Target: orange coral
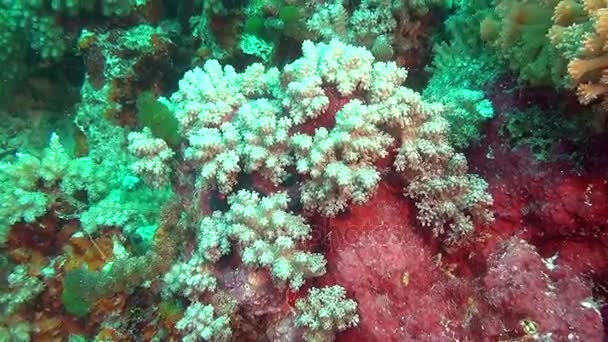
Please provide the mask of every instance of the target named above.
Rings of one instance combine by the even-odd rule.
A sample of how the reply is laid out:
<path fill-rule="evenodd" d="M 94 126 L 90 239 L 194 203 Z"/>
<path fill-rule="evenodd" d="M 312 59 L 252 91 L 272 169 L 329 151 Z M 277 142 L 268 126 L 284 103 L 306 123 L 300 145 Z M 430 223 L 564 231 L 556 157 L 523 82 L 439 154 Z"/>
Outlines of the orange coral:
<path fill-rule="evenodd" d="M 608 93 L 608 85 L 603 84 L 599 84 L 583 83 L 578 86 L 577 90 L 577 94 L 581 103 L 586 105 L 591 103 Z"/>
<path fill-rule="evenodd" d="M 564 0 L 559 2 L 555 8 L 553 18 L 552 18 L 554 23 L 561 26 L 569 25 L 577 20 L 581 16 L 585 14 L 584 7 L 583 5 L 574 0 Z"/>
<path fill-rule="evenodd" d="M 565 45 L 570 44 L 574 45 L 582 43 L 574 58 L 570 58 L 568 65 L 568 73 L 571 79 L 571 85 L 575 87 L 579 100 L 583 104 L 591 104 L 599 101 L 601 111 L 608 111 L 608 80 L 605 76 L 608 72 L 608 0 L 585 0 L 581 2 L 573 0 L 561 0 L 556 7 L 553 19 L 554 25 L 552 29 L 551 38 L 553 43 Z M 563 32 L 574 32 L 582 29 L 582 33 L 568 35 Z M 568 38 L 572 42 L 566 42 Z"/>
<path fill-rule="evenodd" d="M 594 12 L 593 14 L 595 18 L 595 29 L 597 34 L 605 40 L 608 38 L 608 8 L 601 8 Z"/>
<path fill-rule="evenodd" d="M 568 71 L 572 79 L 576 84 L 582 81 L 584 76 L 596 71 L 603 69 L 608 67 L 608 55 L 602 55 L 602 56 L 590 59 L 580 59 L 578 58 L 571 61 L 568 65 Z"/>
<path fill-rule="evenodd" d="M 588 12 L 596 11 L 597 10 L 605 6 L 605 0 L 584 0 L 583 2 L 585 10 Z"/>

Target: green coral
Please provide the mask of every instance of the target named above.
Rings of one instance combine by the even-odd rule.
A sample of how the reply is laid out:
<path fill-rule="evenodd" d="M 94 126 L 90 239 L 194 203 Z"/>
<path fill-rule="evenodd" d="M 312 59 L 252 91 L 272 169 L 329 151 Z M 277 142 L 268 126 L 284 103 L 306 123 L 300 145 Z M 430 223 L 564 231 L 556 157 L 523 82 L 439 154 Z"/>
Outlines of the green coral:
<path fill-rule="evenodd" d="M 562 113 L 554 111 L 546 111 L 537 107 L 533 107 L 528 109 L 520 111 L 514 111 L 506 114 L 506 121 L 500 132 L 508 137 L 511 145 L 514 147 L 526 146 L 538 161 L 548 161 L 563 158 L 573 161 L 577 161 L 580 156 L 578 153 L 558 154 L 556 148 L 561 144 L 565 144 L 578 150 L 588 141 L 588 137 L 592 134 L 589 119 L 592 113 L 577 113 L 576 117 L 566 117 Z"/>
<path fill-rule="evenodd" d="M 594 31 L 592 19 L 587 21 L 578 23 L 574 23 L 566 27 L 555 26 L 551 29 L 556 31 L 554 32 L 550 32 L 548 36 L 555 36 L 552 42 L 565 59 L 570 60 L 583 56 L 585 39 Z"/>
<path fill-rule="evenodd" d="M 145 5 L 149 0 L 114 0 L 110 1 L 100 0 L 75 1 L 69 0 L 16 0 L 14 1 L 0 1 L 0 45 L 2 49 L 0 53 L 0 63 L 3 67 L 0 71 L 0 78 L 3 82 L 0 92 L 0 101 L 7 100 L 21 81 L 26 77 L 27 73 L 31 73 L 46 63 L 59 61 L 68 53 L 73 42 L 70 35 L 65 32 L 70 30 L 64 27 L 63 23 L 68 21 L 58 20 L 64 16 L 90 15 L 113 16 L 124 16 L 129 15 L 139 7 Z"/>
<path fill-rule="evenodd" d="M 482 23 L 482 34 L 497 50 L 500 55 L 507 60 L 511 68 L 518 73 L 520 79 L 536 84 L 551 84 L 559 86 L 565 86 L 566 61 L 548 37 L 549 30 L 553 24 L 552 19 L 555 3 L 554 1 L 543 2 L 543 1 L 534 2 L 522 0 L 498 0 L 493 14 L 488 15 Z"/>
<path fill-rule="evenodd" d="M 294 23 L 301 19 L 302 17 L 302 12 L 301 8 L 295 5 L 284 5 L 280 7 L 279 12 L 279 18 L 284 22 L 288 24 Z"/>
<path fill-rule="evenodd" d="M 273 58 L 276 48 L 280 41 L 289 38 L 300 41 L 311 36 L 305 26 L 305 18 L 309 15 L 307 7 L 300 1 L 295 2 L 282 0 L 262 1 L 258 0 L 256 1 L 251 1 L 243 10 L 246 16 L 243 26 L 243 33 L 239 45 L 242 52 L 247 55 L 256 56 L 266 63 L 269 63 Z"/>
<path fill-rule="evenodd" d="M 63 56 L 66 49 L 63 31 L 55 22 L 52 16 L 40 14 L 26 6 L 23 1 L 5 1 L 0 3 L 0 45 L 2 49 L 0 53 L 0 62 L 2 66 L 0 70 L 0 78 L 2 82 L 0 89 L 0 101 L 5 101 L 12 95 L 21 80 L 36 66 L 32 63 L 26 65 L 25 61 L 29 51 L 33 50 L 37 59 L 46 60 L 56 60 Z"/>
<path fill-rule="evenodd" d="M 242 51 L 246 54 L 258 57 L 265 62 L 270 62 L 273 55 L 274 49 L 274 44 L 270 43 L 254 34 L 243 34 L 240 41 L 240 47 Z"/>
<path fill-rule="evenodd" d="M 8 317 L 20 311 L 24 308 L 33 303 L 39 294 L 44 291 L 45 287 L 43 280 L 29 274 L 33 270 L 25 265 L 16 265 L 13 269 L 2 281 L 2 286 L 0 286 L 0 317 Z M 3 320 L 3 323 L 7 322 Z"/>
<path fill-rule="evenodd" d="M 330 342 L 334 340 L 336 332 L 340 332 L 359 324 L 359 317 L 357 313 L 357 302 L 346 298 L 346 292 L 344 288 L 338 285 L 328 287 L 310 289 L 307 296 L 302 299 L 298 299 L 295 304 L 296 310 L 296 325 L 305 328 L 303 337 L 306 342 Z"/>
<path fill-rule="evenodd" d="M 136 106 L 138 111 L 138 120 L 143 126 L 148 127 L 154 136 L 163 140 L 170 146 L 177 146 L 181 139 L 178 130 L 178 122 L 172 112 L 167 105 L 159 101 L 150 91 L 141 93 L 136 102 Z"/>
<path fill-rule="evenodd" d="M 229 229 L 227 229 L 224 216 L 221 212 L 217 211 L 213 213 L 213 214 L 202 219 L 199 229 L 198 240 L 198 249 L 201 255 L 207 260 L 212 262 L 216 262 L 223 256 L 228 254 L 231 249 L 231 244 L 229 238 Z"/>
<path fill-rule="evenodd" d="M 177 330 L 189 332 L 184 336 L 183 341 L 189 342 L 204 341 L 228 341 L 232 335 L 232 330 L 230 326 L 230 317 L 227 315 L 217 315 L 215 308 L 211 305 L 195 302 L 187 308 L 183 318 L 177 322 L 176 326 Z"/>
<path fill-rule="evenodd" d="M 433 80 L 423 94 L 433 101 L 441 101 L 446 107 L 444 116 L 450 124 L 449 138 L 453 146 L 457 148 L 467 148 L 470 144 L 479 142 L 482 137 L 480 128 L 482 123 L 490 119 L 495 115 L 491 101 L 485 98 L 485 94 L 480 90 L 474 90 L 462 87 L 456 84 L 451 84 L 451 88 L 439 84 Z M 449 70 L 442 70 L 438 72 L 445 72 Z"/>
<path fill-rule="evenodd" d="M 453 14 L 448 17 L 444 23 L 445 30 L 453 44 L 459 47 L 460 49 L 465 48 L 469 51 L 475 53 L 484 49 L 487 49 L 486 44 L 481 38 L 480 25 L 483 20 L 488 16 L 493 13 L 494 7 L 494 0 L 466 0 L 459 1 Z"/>
<path fill-rule="evenodd" d="M 471 3 L 462 4 L 455 13 L 446 20 L 447 36 L 447 41 L 437 43 L 434 48 L 435 53 L 431 66 L 426 69 L 433 73 L 423 94 L 427 99 L 443 103 L 446 107 L 444 113 L 444 117 L 450 124 L 450 141 L 456 148 L 465 148 L 481 139 L 480 127 L 483 122 L 492 118 L 494 114 L 492 104 L 486 97 L 483 90 L 492 80 L 496 79 L 501 71 L 501 63 L 488 47 L 484 46 L 480 36 L 479 25 L 484 13 L 489 10 L 488 0 L 473 1 L 479 7 L 474 7 Z"/>
<path fill-rule="evenodd" d="M 103 169 L 88 157 L 78 158 L 72 158 L 65 150 L 61 144 L 57 135 L 53 134 L 50 140 L 49 147 L 44 150 L 40 158 L 29 154 L 18 153 L 13 162 L 0 162 L 0 180 L 4 185 L 0 191 L 0 230 L 7 232 L 11 225 L 19 221 L 32 222 L 46 213 L 48 208 L 59 202 L 67 203 L 77 211 L 84 207 L 85 203 L 79 196 L 80 191 L 84 191 L 89 200 L 97 200 L 108 192 L 115 183 L 114 178 L 108 178 Z M 72 211 L 62 212 L 58 210 L 55 214 L 62 215 L 74 214 Z M 94 165 L 98 167 L 98 173 L 90 174 Z M 99 179 L 103 179 L 101 185 Z"/>
<path fill-rule="evenodd" d="M 98 201 L 90 205 L 86 210 L 81 213 L 80 218 L 83 229 L 89 233 L 93 233 L 101 227 L 108 226 L 121 227 L 125 235 L 133 236 L 134 235 L 145 241 L 149 241 L 153 234 L 154 228 L 151 235 L 141 228 L 156 227 L 159 208 L 171 198 L 172 192 L 167 188 L 153 190 L 141 184 L 137 178 L 132 176 L 126 176 L 123 180 L 123 184 L 111 190 L 108 194 Z M 129 184 L 133 178 L 135 184 Z"/>
<path fill-rule="evenodd" d="M 451 125 L 450 134 L 450 140 L 456 148 L 462 148 L 466 147 L 472 142 L 477 142 L 481 140 L 481 136 L 480 127 L 482 123 L 494 117 L 494 112 L 492 104 L 489 100 L 485 98 L 485 94 L 481 91 L 477 91 L 466 89 L 458 89 L 450 92 L 444 101 L 449 104 L 445 116 Z"/>

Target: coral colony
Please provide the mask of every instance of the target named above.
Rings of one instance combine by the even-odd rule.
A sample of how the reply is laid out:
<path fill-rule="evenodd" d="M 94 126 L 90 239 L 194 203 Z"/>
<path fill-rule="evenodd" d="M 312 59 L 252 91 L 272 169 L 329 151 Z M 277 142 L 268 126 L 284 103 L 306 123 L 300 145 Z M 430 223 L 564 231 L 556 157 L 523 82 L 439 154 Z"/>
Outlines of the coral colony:
<path fill-rule="evenodd" d="M 606 341 L 608 329 L 608 0 L 11 0 L 0 0 L 0 341 L 280 341 L 284 342 L 377 341 Z"/>

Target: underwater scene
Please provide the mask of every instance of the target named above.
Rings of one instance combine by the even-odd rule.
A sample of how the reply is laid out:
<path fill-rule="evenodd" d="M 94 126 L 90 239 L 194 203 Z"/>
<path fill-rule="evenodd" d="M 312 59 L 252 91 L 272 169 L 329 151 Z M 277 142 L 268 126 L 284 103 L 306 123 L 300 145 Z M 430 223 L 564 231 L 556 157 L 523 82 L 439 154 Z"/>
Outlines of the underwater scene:
<path fill-rule="evenodd" d="M 608 0 L 0 0 L 0 342 L 169 341 L 387 342 L 400 341 L 472 341 L 493 342 L 608 341 Z"/>

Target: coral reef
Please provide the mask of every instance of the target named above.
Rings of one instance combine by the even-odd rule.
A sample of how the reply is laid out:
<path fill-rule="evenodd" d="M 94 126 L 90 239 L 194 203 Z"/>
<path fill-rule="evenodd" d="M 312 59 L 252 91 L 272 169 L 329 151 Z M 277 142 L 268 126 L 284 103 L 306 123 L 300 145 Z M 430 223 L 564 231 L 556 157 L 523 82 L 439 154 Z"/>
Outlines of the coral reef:
<path fill-rule="evenodd" d="M 333 341 L 335 332 L 343 331 L 358 324 L 359 318 L 356 312 L 356 302 L 349 299 L 345 299 L 345 289 L 336 285 L 331 287 L 319 288 L 314 288 L 310 290 L 306 298 L 297 300 L 295 304 L 297 312 L 296 325 L 306 327 L 307 330 L 303 336 L 304 340 L 314 342 Z"/>
<path fill-rule="evenodd" d="M 220 0 L 0 1 L 0 118 L 0 341 L 430 341 L 604 341 L 608 335 L 608 169 L 606 118 L 606 0 L 328 0 Z"/>

